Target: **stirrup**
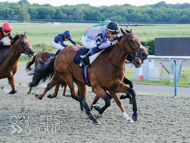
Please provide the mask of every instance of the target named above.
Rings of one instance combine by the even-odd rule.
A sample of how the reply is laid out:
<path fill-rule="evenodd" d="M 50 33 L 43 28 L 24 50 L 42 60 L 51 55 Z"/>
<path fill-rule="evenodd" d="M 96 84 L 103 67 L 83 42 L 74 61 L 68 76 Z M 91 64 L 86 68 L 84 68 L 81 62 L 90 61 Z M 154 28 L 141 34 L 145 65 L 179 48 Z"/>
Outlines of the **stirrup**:
<path fill-rule="evenodd" d="M 81 60 L 82 65 L 87 67 L 91 64 L 86 64 Z"/>

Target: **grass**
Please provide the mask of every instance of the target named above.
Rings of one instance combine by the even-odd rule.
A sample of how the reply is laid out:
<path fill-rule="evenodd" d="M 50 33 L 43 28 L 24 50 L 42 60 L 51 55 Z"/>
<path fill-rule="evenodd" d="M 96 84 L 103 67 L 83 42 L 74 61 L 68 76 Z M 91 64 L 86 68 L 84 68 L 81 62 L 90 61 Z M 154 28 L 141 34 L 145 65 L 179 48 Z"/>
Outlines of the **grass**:
<path fill-rule="evenodd" d="M 31 61 L 33 57 L 20 57 L 19 60 L 19 64 L 27 63 L 27 62 Z"/>
<path fill-rule="evenodd" d="M 135 81 L 135 76 L 134 78 L 135 73 L 135 69 L 126 69 L 125 74 L 125 76 L 135 84 L 151 85 L 167 86 L 174 86 L 175 84 L 174 80 L 171 82 L 167 80 L 163 79 L 162 80 L 146 81 Z M 180 87 L 190 87 L 190 80 L 181 80 L 177 82 L 177 86 Z M 185 67 L 184 73 L 183 73 L 181 78 L 190 78 L 190 67 Z"/>
<path fill-rule="evenodd" d="M 51 25 L 51 23 L 47 23 L 45 24 L 16 24 L 12 24 L 13 30 L 12 32 L 13 36 L 17 33 L 24 34 L 24 32 L 27 32 L 27 36 L 31 42 L 34 50 L 37 53 L 41 51 L 55 51 L 57 50 L 53 48 L 52 43 L 55 36 L 59 33 L 61 33 L 67 30 L 71 31 L 72 35 L 72 39 L 76 42 L 80 40 L 83 34 L 88 28 L 93 26 L 95 24 L 69 24 Z M 166 37 L 190 37 L 190 24 L 182 24 L 174 25 L 170 24 L 172 25 L 154 25 L 146 26 L 148 25 L 142 26 L 129 26 L 128 30 L 129 29 L 132 29 L 136 36 L 140 38 L 143 42 L 144 41 L 161 37 L 163 38 Z M 126 76 L 136 84 L 146 84 L 157 85 L 170 86 L 174 86 L 174 82 L 170 82 L 166 80 L 152 81 L 144 81 L 140 82 L 138 81 L 134 81 L 134 70 L 132 69 L 126 69 Z M 190 87 L 190 81 L 182 81 L 182 80 L 177 83 L 179 87 L 180 86 L 186 87 Z M 188 67 L 185 71 L 182 76 L 182 78 L 190 78 L 190 67 Z M 19 63 L 23 63 L 27 62 L 31 60 L 31 58 L 25 58 L 21 57 L 19 60 Z M 125 29 L 127 27 L 121 26 L 121 28 Z M 70 45 L 72 43 L 68 42 L 66 44 Z"/>
<path fill-rule="evenodd" d="M 83 34 L 88 28 L 93 26 L 95 24 L 69 24 L 54 25 L 48 24 L 27 24 L 17 25 L 12 24 L 13 29 L 12 32 L 14 36 L 17 32 L 21 34 L 25 32 L 27 32 L 28 37 L 30 40 L 33 46 L 42 43 L 51 46 L 54 38 L 58 33 L 61 33 L 67 30 L 71 31 L 73 40 L 78 41 L 80 40 Z M 128 30 L 129 29 L 132 29 L 136 36 L 140 38 L 143 41 L 151 39 L 153 39 L 161 37 L 190 37 L 190 25 L 180 24 L 176 25 L 161 25 L 141 26 L 129 26 Z M 127 27 L 121 26 L 121 28 L 125 29 Z"/>

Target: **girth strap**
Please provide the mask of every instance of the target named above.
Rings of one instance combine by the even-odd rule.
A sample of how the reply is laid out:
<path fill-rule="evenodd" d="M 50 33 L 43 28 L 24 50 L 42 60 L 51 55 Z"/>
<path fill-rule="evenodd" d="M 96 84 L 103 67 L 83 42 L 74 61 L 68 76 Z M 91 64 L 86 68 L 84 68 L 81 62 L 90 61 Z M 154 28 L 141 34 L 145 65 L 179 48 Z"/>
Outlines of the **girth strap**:
<path fill-rule="evenodd" d="M 88 76 L 87 67 L 85 65 L 83 68 L 83 77 L 85 82 L 88 86 L 92 86 L 91 85 L 89 81 Z"/>

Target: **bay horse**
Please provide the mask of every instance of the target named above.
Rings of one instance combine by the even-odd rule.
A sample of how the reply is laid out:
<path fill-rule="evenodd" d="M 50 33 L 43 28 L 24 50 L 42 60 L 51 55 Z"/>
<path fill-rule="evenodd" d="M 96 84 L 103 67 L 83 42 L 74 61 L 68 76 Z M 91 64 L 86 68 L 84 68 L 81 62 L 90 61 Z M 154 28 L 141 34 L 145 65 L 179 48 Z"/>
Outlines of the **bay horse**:
<path fill-rule="evenodd" d="M 118 44 L 102 52 L 99 56 L 88 69 L 88 78 L 94 93 L 105 101 L 105 106 L 99 109 L 99 113 L 103 113 L 106 108 L 110 106 L 110 99 L 105 92 L 108 91 L 117 104 L 121 110 L 124 118 L 130 123 L 137 120 L 137 112 L 136 95 L 134 90 L 123 83 L 124 73 L 124 69 L 125 61 L 128 55 L 132 53 L 139 56 L 142 61 L 146 59 L 148 55 L 148 53 L 145 48 L 141 45 L 141 41 L 136 35 L 131 32 L 129 33 L 121 29 L 123 35 L 119 41 Z M 71 97 L 80 102 L 84 108 L 87 115 L 92 120 L 94 124 L 100 124 L 98 120 L 95 118 L 90 110 L 90 108 L 86 101 L 87 99 L 87 87 L 85 82 L 83 78 L 82 69 L 76 65 L 73 61 L 74 58 L 80 48 L 76 46 L 68 46 L 59 53 L 56 58 L 52 58 L 49 63 L 47 63 L 43 68 L 34 70 L 34 75 L 37 77 L 35 81 L 29 84 L 30 87 L 36 86 L 41 80 L 46 78 L 55 71 L 58 73 L 61 78 L 65 80 L 70 89 L 71 93 Z M 133 103 L 133 112 L 132 119 L 128 116 L 123 107 L 121 102 L 116 93 L 120 93 L 124 93 L 128 92 L 132 95 Z M 82 100 L 77 93 L 74 86 L 74 82 L 78 85 L 79 93 L 82 97 Z"/>
<path fill-rule="evenodd" d="M 36 96 L 38 99 L 42 99 L 42 98 L 48 90 L 50 90 L 53 86 L 57 85 L 56 86 L 54 93 L 51 95 L 50 93 L 48 96 L 49 98 L 53 98 L 56 97 L 59 89 L 60 84 L 61 85 L 65 86 L 64 87 L 63 95 L 65 95 L 66 91 L 66 86 L 67 86 L 64 80 L 55 72 L 52 80 L 50 81 L 45 89 L 44 93 L 40 95 L 36 95 Z M 31 71 L 32 69 L 31 67 L 34 63 L 34 67 L 37 68 L 37 66 L 40 66 L 46 63 L 49 59 L 49 55 L 54 53 L 52 52 L 46 51 L 42 51 L 40 52 L 34 56 L 32 60 L 26 63 L 26 71 Z M 28 93 L 29 94 L 31 93 L 32 89 L 32 87 L 30 87 Z M 35 79 L 34 75 L 32 81 L 32 83 L 34 79 L 35 81 Z"/>
<path fill-rule="evenodd" d="M 55 71 L 52 79 L 47 85 L 43 93 L 41 94 L 35 94 L 35 96 L 36 98 L 41 100 L 46 93 L 53 87 L 56 86 L 55 90 L 53 94 L 50 94 L 46 97 L 50 98 L 54 98 L 58 96 L 57 95 L 59 88 L 59 87 L 61 83 L 64 87 L 63 96 L 65 96 L 66 88 L 67 85 L 63 79 L 62 79 Z M 28 62 L 26 68 L 27 71 L 31 71 L 32 70 L 30 66 L 34 63 L 35 63 L 35 67 L 38 68 L 37 66 L 41 64 L 42 65 L 44 65 L 48 60 L 48 55 L 52 53 L 48 52 L 42 51 L 33 57 L 32 61 Z M 127 59 L 129 61 L 137 68 L 142 64 L 142 62 L 139 57 L 135 57 L 132 55 L 130 56 L 128 56 Z M 125 77 L 124 76 L 123 82 L 128 85 L 132 88 L 133 88 L 133 86 L 132 82 Z M 126 95 L 122 95 L 120 99 L 130 98 L 130 104 L 132 104 L 132 99 L 131 97 L 127 92 Z M 31 92 L 32 87 L 31 86 L 28 93 L 32 93 Z M 32 83 L 35 79 L 35 76 L 33 76 L 33 78 Z M 97 102 L 93 101 L 94 104 Z M 92 104 L 91 106 L 91 111 L 92 109 Z"/>
<path fill-rule="evenodd" d="M 9 93 L 9 94 L 13 94 L 16 92 L 15 85 L 15 78 L 14 76 L 17 71 L 17 63 L 21 55 L 21 53 L 24 53 L 30 57 L 34 55 L 34 51 L 33 51 L 31 43 L 27 37 L 26 38 L 26 33 L 25 31 L 24 35 L 18 34 L 17 32 L 17 34 L 13 39 L 10 46 L 4 46 L 0 47 L 0 57 L 1 61 L 0 66 L 0 79 L 4 78 L 8 78 L 8 80 L 12 89 Z"/>

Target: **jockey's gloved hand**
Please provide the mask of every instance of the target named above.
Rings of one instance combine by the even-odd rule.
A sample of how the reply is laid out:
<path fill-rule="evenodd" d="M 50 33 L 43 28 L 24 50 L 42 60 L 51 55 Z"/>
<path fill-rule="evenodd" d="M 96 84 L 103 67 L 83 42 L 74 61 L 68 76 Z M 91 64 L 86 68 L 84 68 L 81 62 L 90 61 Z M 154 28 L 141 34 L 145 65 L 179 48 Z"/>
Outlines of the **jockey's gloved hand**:
<path fill-rule="evenodd" d="M 11 42 L 11 45 L 14 41 L 12 38 L 10 42 Z"/>

